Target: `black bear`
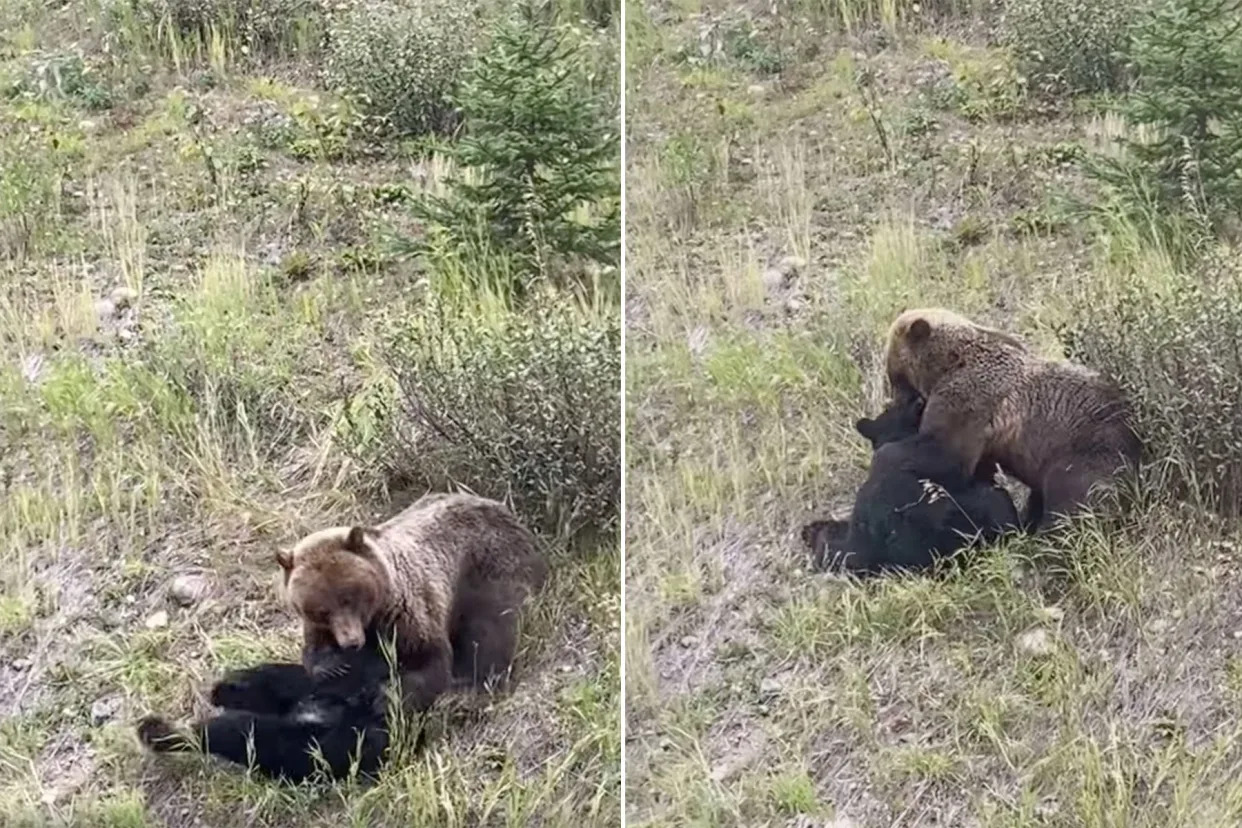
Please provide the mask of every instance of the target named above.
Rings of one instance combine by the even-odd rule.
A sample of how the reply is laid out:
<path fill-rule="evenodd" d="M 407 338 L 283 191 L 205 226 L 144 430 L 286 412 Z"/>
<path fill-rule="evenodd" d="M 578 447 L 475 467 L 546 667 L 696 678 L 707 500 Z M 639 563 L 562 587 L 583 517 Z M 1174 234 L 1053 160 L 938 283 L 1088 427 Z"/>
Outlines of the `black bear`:
<path fill-rule="evenodd" d="M 1020 526 L 1017 512 L 1009 493 L 989 479 L 968 476 L 950 452 L 932 435 L 918 433 L 925 400 L 918 396 L 893 403 L 875 419 L 859 419 L 855 428 L 872 443 L 874 451 L 869 475 L 859 491 L 849 521 L 815 521 L 803 527 L 802 538 L 812 551 L 817 569 L 842 570 L 864 577 L 897 570 L 926 570 L 939 560 L 977 542 L 989 542 Z"/>
<path fill-rule="evenodd" d="M 348 778 L 355 763 L 360 776 L 375 777 L 383 762 L 389 739 L 386 689 L 389 679 L 389 662 L 375 640 L 363 646 L 341 651 L 330 672 L 313 676 L 299 663 L 268 663 L 229 673 L 211 689 L 211 703 L 223 711 L 193 725 L 191 734 L 177 729 L 160 716 L 147 716 L 137 725 L 139 739 L 155 752 L 200 750 L 255 769 L 268 776 L 298 783 L 323 770 L 333 779 Z"/>

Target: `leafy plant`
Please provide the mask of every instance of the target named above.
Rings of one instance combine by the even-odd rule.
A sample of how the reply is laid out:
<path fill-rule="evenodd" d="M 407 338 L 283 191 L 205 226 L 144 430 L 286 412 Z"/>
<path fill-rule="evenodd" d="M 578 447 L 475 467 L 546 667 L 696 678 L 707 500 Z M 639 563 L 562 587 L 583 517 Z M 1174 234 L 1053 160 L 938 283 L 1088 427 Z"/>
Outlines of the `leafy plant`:
<path fill-rule="evenodd" d="M 620 319 L 616 312 L 586 313 L 570 301 L 549 297 L 537 315 L 510 312 L 480 313 L 478 308 L 462 313 L 437 300 L 391 332 L 388 360 L 399 388 L 396 407 L 390 416 L 399 451 L 385 451 L 388 474 L 441 486 L 459 482 L 482 495 L 510 499 L 519 513 L 541 530 L 572 535 L 585 528 L 604 531 L 615 528 L 620 491 Z"/>
<path fill-rule="evenodd" d="M 1138 431 L 1152 458 L 1166 464 L 1162 482 L 1174 495 L 1192 498 L 1199 504 L 1237 515 L 1242 508 L 1242 316 L 1242 272 L 1222 261 L 1198 273 L 1161 273 L 1159 279 L 1131 275 L 1115 281 L 1090 284 L 1078 291 L 1071 320 L 1060 332 L 1068 355 L 1116 379 L 1136 406 Z"/>
<path fill-rule="evenodd" d="M 1049 93 L 1075 93 L 1104 91 L 1120 88 L 1127 78 L 1126 57 L 1130 31 L 1143 0 L 1008 0 L 1005 6 L 1004 40 L 1018 57 L 1022 68 L 1031 78 L 1033 88 Z"/>
<path fill-rule="evenodd" d="M 510 293 L 521 294 L 531 280 L 552 276 L 558 260 L 583 259 L 615 267 L 619 258 L 620 222 L 619 139 L 615 117 L 591 91 L 585 55 L 569 29 L 550 22 L 541 2 L 521 2 L 514 15 L 501 21 L 493 33 L 491 46 L 466 73 L 458 99 L 465 122 L 465 136 L 446 150 L 459 167 L 446 197 L 430 196 L 415 207 L 418 215 L 430 224 L 429 240 L 415 248 L 465 251 L 510 257 L 515 264 Z"/>
<path fill-rule="evenodd" d="M 329 25 L 325 75 L 331 87 L 360 103 L 370 114 L 381 117 L 400 135 L 449 130 L 455 122 L 452 97 L 462 72 L 473 54 L 477 9 L 472 3 L 453 0 L 424 0 L 414 3 L 391 0 L 357 0 L 335 15 Z"/>

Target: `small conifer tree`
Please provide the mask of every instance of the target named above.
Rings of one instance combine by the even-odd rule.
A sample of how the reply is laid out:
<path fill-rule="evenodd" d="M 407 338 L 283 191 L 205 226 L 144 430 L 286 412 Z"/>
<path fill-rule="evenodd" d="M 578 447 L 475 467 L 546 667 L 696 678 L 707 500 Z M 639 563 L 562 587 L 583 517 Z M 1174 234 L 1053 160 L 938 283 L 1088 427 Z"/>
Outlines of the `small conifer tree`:
<path fill-rule="evenodd" d="M 1121 105 L 1122 114 L 1137 136 L 1122 140 L 1126 151 L 1121 158 L 1096 159 L 1088 168 L 1097 177 L 1123 191 L 1139 191 L 1165 205 L 1190 204 L 1214 217 L 1242 210 L 1242 0 L 1168 0 L 1152 9 L 1135 30 L 1131 51 L 1136 83 L 1133 91 Z"/>
<path fill-rule="evenodd" d="M 514 265 L 513 293 L 521 293 L 523 281 L 549 276 L 554 259 L 582 259 L 615 266 L 619 255 L 620 224 L 619 141 L 616 118 L 589 89 L 582 55 L 572 37 L 555 23 L 540 0 L 522 0 L 511 17 L 498 24 L 488 47 L 466 74 L 457 97 L 464 122 L 464 135 L 447 149 L 459 167 L 473 170 L 473 176 L 459 174 L 450 181 L 447 198 L 428 197 L 416 210 L 431 224 L 431 234 L 457 247 L 484 248 L 510 258 Z"/>

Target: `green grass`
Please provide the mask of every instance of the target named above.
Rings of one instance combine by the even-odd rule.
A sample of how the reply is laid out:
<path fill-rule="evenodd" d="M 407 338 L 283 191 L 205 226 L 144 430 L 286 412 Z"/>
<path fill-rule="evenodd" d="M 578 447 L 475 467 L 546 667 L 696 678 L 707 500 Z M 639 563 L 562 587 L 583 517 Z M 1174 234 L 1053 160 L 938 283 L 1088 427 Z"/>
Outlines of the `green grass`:
<path fill-rule="evenodd" d="M 391 491 L 379 471 L 357 459 L 383 430 L 343 411 L 364 411 L 390 387 L 378 334 L 390 319 L 419 312 L 429 284 L 446 292 L 478 262 L 445 262 L 443 272 L 425 273 L 387 254 L 387 233 L 415 231 L 403 203 L 426 188 L 436 191 L 448 170 L 443 158 L 418 145 L 374 149 L 354 108 L 316 86 L 317 45 L 309 21 L 295 21 L 288 38 L 248 53 L 237 31 L 189 35 L 87 0 L 56 7 L 0 0 L 0 455 L 0 823 L 6 826 L 357 825 L 616 825 L 619 806 L 619 550 L 614 540 L 573 551 L 548 538 L 554 574 L 524 622 L 518 680 L 511 694 L 447 698 L 432 717 L 433 740 L 424 754 L 400 757 L 373 787 L 348 783 L 302 788 L 278 785 L 199 757 L 152 758 L 139 748 L 132 726 L 148 711 L 183 719 L 203 710 L 206 688 L 223 670 L 298 653 L 299 624 L 278 602 L 271 552 L 307 531 L 344 521 L 381 519 L 421 492 Z M 202 573 L 211 586 L 206 598 L 186 608 L 168 600 L 169 582 L 183 573 Z M 484 316 L 497 312 L 493 301 L 455 288 L 455 299 Z"/>
<path fill-rule="evenodd" d="M 626 585 L 627 801 L 629 825 L 739 825 L 1226 826 L 1242 821 L 1242 735 L 1236 723 L 1237 526 L 1148 490 L 1141 509 L 1125 520 L 1085 522 L 1057 542 L 1018 538 L 987 551 L 968 570 L 937 578 L 901 577 L 863 586 L 811 573 L 797 530 L 810 517 L 844 512 L 865 475 L 870 452 L 852 423 L 882 407 L 882 334 L 902 308 L 938 304 L 1019 333 L 1048 356 L 1061 352 L 1053 327 L 1074 310 L 1071 296 L 1106 294 L 1122 278 L 1167 285 L 1173 263 L 1140 227 L 1070 219 L 1065 200 L 1090 193 L 1071 160 L 1119 128 L 1114 119 L 1084 106 L 1055 116 L 1039 110 L 1024 95 L 1007 54 L 983 42 L 970 4 L 923 4 L 955 15 L 933 27 L 903 4 L 795 4 L 823 30 L 799 31 L 806 17 L 752 14 L 748 50 L 701 58 L 699 31 L 735 24 L 728 4 L 704 3 L 630 16 L 628 193 L 627 516 Z M 776 79 L 751 59 L 764 48 L 787 60 Z M 770 276 L 789 256 L 803 261 L 787 279 Z M 839 34 L 848 15 L 869 49 Z"/>

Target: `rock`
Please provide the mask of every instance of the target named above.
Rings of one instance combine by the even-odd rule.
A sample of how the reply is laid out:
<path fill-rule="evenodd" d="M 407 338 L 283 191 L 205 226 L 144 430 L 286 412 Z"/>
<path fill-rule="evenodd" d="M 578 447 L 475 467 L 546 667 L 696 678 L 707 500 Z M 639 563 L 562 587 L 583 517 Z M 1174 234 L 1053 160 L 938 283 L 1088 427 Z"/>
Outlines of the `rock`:
<path fill-rule="evenodd" d="M 786 311 L 790 313 L 796 313 L 805 307 L 805 302 L 801 299 L 797 297 L 790 297 L 785 304 Z"/>
<path fill-rule="evenodd" d="M 1058 622 L 1064 619 L 1064 611 L 1061 607 L 1049 605 L 1042 608 L 1038 611 L 1039 615 L 1045 620 L 1051 622 Z"/>
<path fill-rule="evenodd" d="M 121 707 L 121 698 L 117 696 L 105 696 L 92 703 L 90 711 L 90 719 L 92 726 L 98 726 L 114 718 Z"/>
<path fill-rule="evenodd" d="M 761 280 L 766 291 L 770 293 L 783 289 L 788 283 L 787 275 L 778 268 L 769 268 L 764 270 L 761 276 Z"/>
<path fill-rule="evenodd" d="M 173 579 L 168 588 L 168 594 L 171 600 L 178 605 L 184 607 L 191 606 L 201 601 L 210 591 L 210 584 L 204 576 L 199 574 L 182 574 Z"/>
<path fill-rule="evenodd" d="M 694 646 L 697 642 L 697 638 L 692 635 L 685 635 L 680 640 L 681 647 L 688 648 Z"/>
<path fill-rule="evenodd" d="M 1168 630 L 1172 625 L 1171 620 L 1160 618 L 1150 620 L 1146 626 L 1147 631 L 1154 634 L 1160 634 Z"/>
<path fill-rule="evenodd" d="M 144 624 L 147 629 L 152 630 L 160 629 L 168 626 L 169 620 L 169 614 L 165 611 L 161 610 L 154 613 L 145 620 Z"/>
<path fill-rule="evenodd" d="M 18 672 L 23 672 L 28 669 L 29 669 L 32 663 L 30 659 L 26 658 L 19 658 L 12 661 L 11 665 L 12 669 Z"/>
<path fill-rule="evenodd" d="M 137 300 L 138 296 L 137 291 L 127 286 L 122 285 L 115 288 L 110 292 L 109 299 L 118 310 L 127 308 Z"/>
<path fill-rule="evenodd" d="M 1024 632 L 1018 636 L 1016 643 L 1019 649 L 1030 655 L 1040 657 L 1051 655 L 1055 648 L 1051 635 L 1043 627 L 1034 627 Z"/>
<path fill-rule="evenodd" d="M 794 279 L 804 270 L 807 264 L 805 260 L 797 256 L 792 255 L 783 257 L 776 267 L 787 281 Z"/>
<path fill-rule="evenodd" d="M 762 697 L 766 699 L 770 699 L 780 695 L 783 688 L 780 682 L 773 678 L 768 677 L 761 681 L 759 690 Z"/>
<path fill-rule="evenodd" d="M 108 299 L 100 299 L 95 302 L 94 309 L 96 316 L 101 320 L 105 321 L 110 320 L 115 317 L 117 310 L 115 303 Z"/>
<path fill-rule="evenodd" d="M 761 97 L 765 95 L 768 89 L 762 84 L 751 84 L 747 90 L 750 95 L 754 97 Z"/>

